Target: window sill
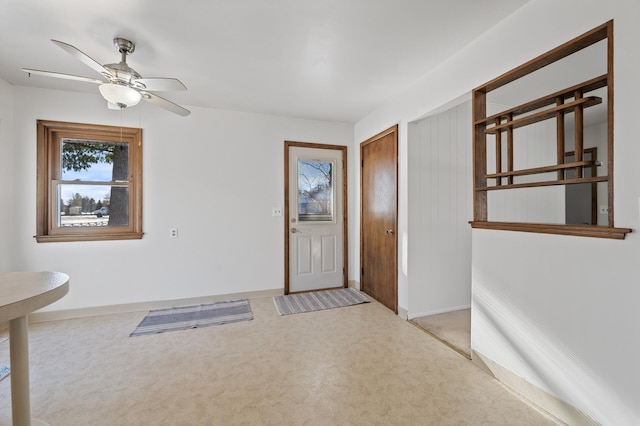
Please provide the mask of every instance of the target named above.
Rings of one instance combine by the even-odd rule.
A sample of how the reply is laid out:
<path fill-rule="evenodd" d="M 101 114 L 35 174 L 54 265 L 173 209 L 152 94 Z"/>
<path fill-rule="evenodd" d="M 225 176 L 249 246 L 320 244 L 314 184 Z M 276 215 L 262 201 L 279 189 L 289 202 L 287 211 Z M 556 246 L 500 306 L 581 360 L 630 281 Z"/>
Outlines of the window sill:
<path fill-rule="evenodd" d="M 537 224 L 529 223 L 494 222 L 470 221 L 472 228 L 479 229 L 487 229 L 538 233 L 553 234 L 600 238 L 617 239 L 621 240 L 625 238 L 626 234 L 633 231 L 629 228 L 617 228 L 600 226 L 570 225 Z"/>
<path fill-rule="evenodd" d="M 87 241 L 123 240 L 138 239 L 142 239 L 144 233 L 126 233 L 118 234 L 114 233 L 114 234 L 89 235 L 89 234 L 80 235 L 76 234 L 72 235 L 36 235 L 35 238 L 38 243 L 51 242 L 64 242 Z"/>

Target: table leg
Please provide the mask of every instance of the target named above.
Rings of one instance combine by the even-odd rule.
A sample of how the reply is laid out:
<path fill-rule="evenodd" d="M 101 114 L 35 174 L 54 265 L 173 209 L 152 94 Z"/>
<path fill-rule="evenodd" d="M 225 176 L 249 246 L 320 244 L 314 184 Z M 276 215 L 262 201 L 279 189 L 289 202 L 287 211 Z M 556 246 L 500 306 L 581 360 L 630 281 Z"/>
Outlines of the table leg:
<path fill-rule="evenodd" d="M 10 334 L 10 353 L 11 375 L 12 413 L 14 426 L 31 426 L 29 375 L 28 336 L 28 332 L 27 315 L 10 320 L 9 328 Z"/>

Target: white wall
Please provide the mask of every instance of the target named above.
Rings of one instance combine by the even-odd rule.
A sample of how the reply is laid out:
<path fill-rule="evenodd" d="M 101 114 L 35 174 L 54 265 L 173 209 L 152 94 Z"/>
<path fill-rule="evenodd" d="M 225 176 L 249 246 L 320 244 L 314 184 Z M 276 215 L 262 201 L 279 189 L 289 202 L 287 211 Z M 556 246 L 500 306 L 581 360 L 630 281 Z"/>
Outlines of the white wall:
<path fill-rule="evenodd" d="M 13 196 L 13 165 L 12 156 L 13 148 L 12 143 L 13 111 L 12 107 L 13 95 L 11 86 L 0 79 L 0 189 L 0 227 L 0 272 L 8 271 L 12 262 L 13 251 L 12 250 L 12 228 L 11 224 L 13 216 L 13 211 L 10 207 Z"/>
<path fill-rule="evenodd" d="M 640 371 L 636 359 L 640 349 L 640 323 L 637 304 L 640 299 L 640 271 L 637 266 L 640 253 L 640 211 L 640 170 L 637 166 L 640 150 L 637 140 L 637 100 L 640 96 L 638 81 L 640 58 L 637 42 L 640 37 L 640 2 L 624 0 L 602 1 L 598 0 L 532 0 L 417 82 L 404 93 L 389 101 L 355 125 L 355 144 L 394 123 L 400 123 L 401 186 L 400 194 L 406 194 L 407 124 L 501 74 L 613 18 L 615 25 L 615 224 L 636 229 L 624 241 L 487 230 L 473 230 L 472 237 L 472 348 L 534 384 L 560 397 L 604 425 L 640 424 Z M 400 306 L 409 307 L 408 295 L 416 284 L 400 271 Z M 409 232 L 406 218 L 407 198 L 400 197 L 401 218 L 400 233 Z M 354 240 L 358 241 L 357 228 L 353 226 Z"/>
<path fill-rule="evenodd" d="M 193 108 L 190 117 L 180 117 L 147 104 L 121 112 L 108 110 L 100 96 L 20 87 L 14 87 L 13 155 L 15 194 L 11 199 L 2 198 L 2 209 L 16 212 L 11 225 L 15 231 L 11 247 L 15 254 L 12 270 L 58 270 L 71 275 L 70 293 L 46 310 L 55 310 L 176 299 L 284 288 L 283 217 L 272 217 L 272 207 L 284 205 L 284 140 L 350 145 L 353 139 L 352 125 L 198 108 Z M 35 231 L 36 119 L 82 122 L 143 127 L 143 240 L 58 243 L 36 243 L 33 237 Z M 168 232 L 171 227 L 179 228 L 179 238 L 170 240 Z"/>
<path fill-rule="evenodd" d="M 471 229 L 467 222 L 473 219 L 472 201 L 471 152 L 470 148 L 471 130 L 471 102 L 467 101 L 443 112 L 416 122 L 410 123 L 408 129 L 408 227 L 410 234 L 408 241 L 408 275 L 410 279 L 408 314 L 410 318 L 468 308 L 471 302 Z"/>
<path fill-rule="evenodd" d="M 596 172 L 598 176 L 606 176 L 608 172 L 607 149 L 607 133 L 608 129 L 606 123 L 599 123 L 584 127 L 584 148 L 597 148 L 597 159 L 602 162 L 602 165 L 597 167 Z M 597 184 L 597 203 L 598 209 L 597 220 L 597 224 L 601 226 L 607 226 L 608 220 L 608 213 L 600 213 L 600 206 L 608 206 L 608 193 L 607 182 L 601 182 Z M 566 130 L 565 140 L 569 142 L 566 149 L 568 151 L 574 150 L 573 127 L 571 124 Z"/>

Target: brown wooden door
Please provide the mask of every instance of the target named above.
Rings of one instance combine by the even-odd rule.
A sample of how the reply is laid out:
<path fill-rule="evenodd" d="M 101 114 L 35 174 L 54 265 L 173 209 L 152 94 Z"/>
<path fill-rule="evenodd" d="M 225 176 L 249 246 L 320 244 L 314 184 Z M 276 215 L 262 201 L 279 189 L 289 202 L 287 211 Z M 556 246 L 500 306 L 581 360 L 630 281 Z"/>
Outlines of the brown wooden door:
<path fill-rule="evenodd" d="M 360 284 L 363 291 L 397 313 L 397 147 L 397 125 L 361 143 L 361 269 Z"/>

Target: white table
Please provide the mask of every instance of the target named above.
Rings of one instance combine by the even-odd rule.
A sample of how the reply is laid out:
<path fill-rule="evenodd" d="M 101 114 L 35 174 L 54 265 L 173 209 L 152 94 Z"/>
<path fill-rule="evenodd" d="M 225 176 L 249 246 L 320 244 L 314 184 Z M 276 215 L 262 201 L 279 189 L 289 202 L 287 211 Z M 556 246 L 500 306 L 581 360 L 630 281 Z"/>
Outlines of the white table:
<path fill-rule="evenodd" d="M 13 426 L 32 426 L 30 404 L 28 341 L 28 327 L 27 318 L 28 314 L 52 303 L 67 294 L 69 287 L 69 278 L 66 274 L 55 272 L 9 272 L 0 274 L 0 323 L 9 321 L 10 344 L 11 383 Z M 35 420 L 33 424 L 42 423 Z"/>

